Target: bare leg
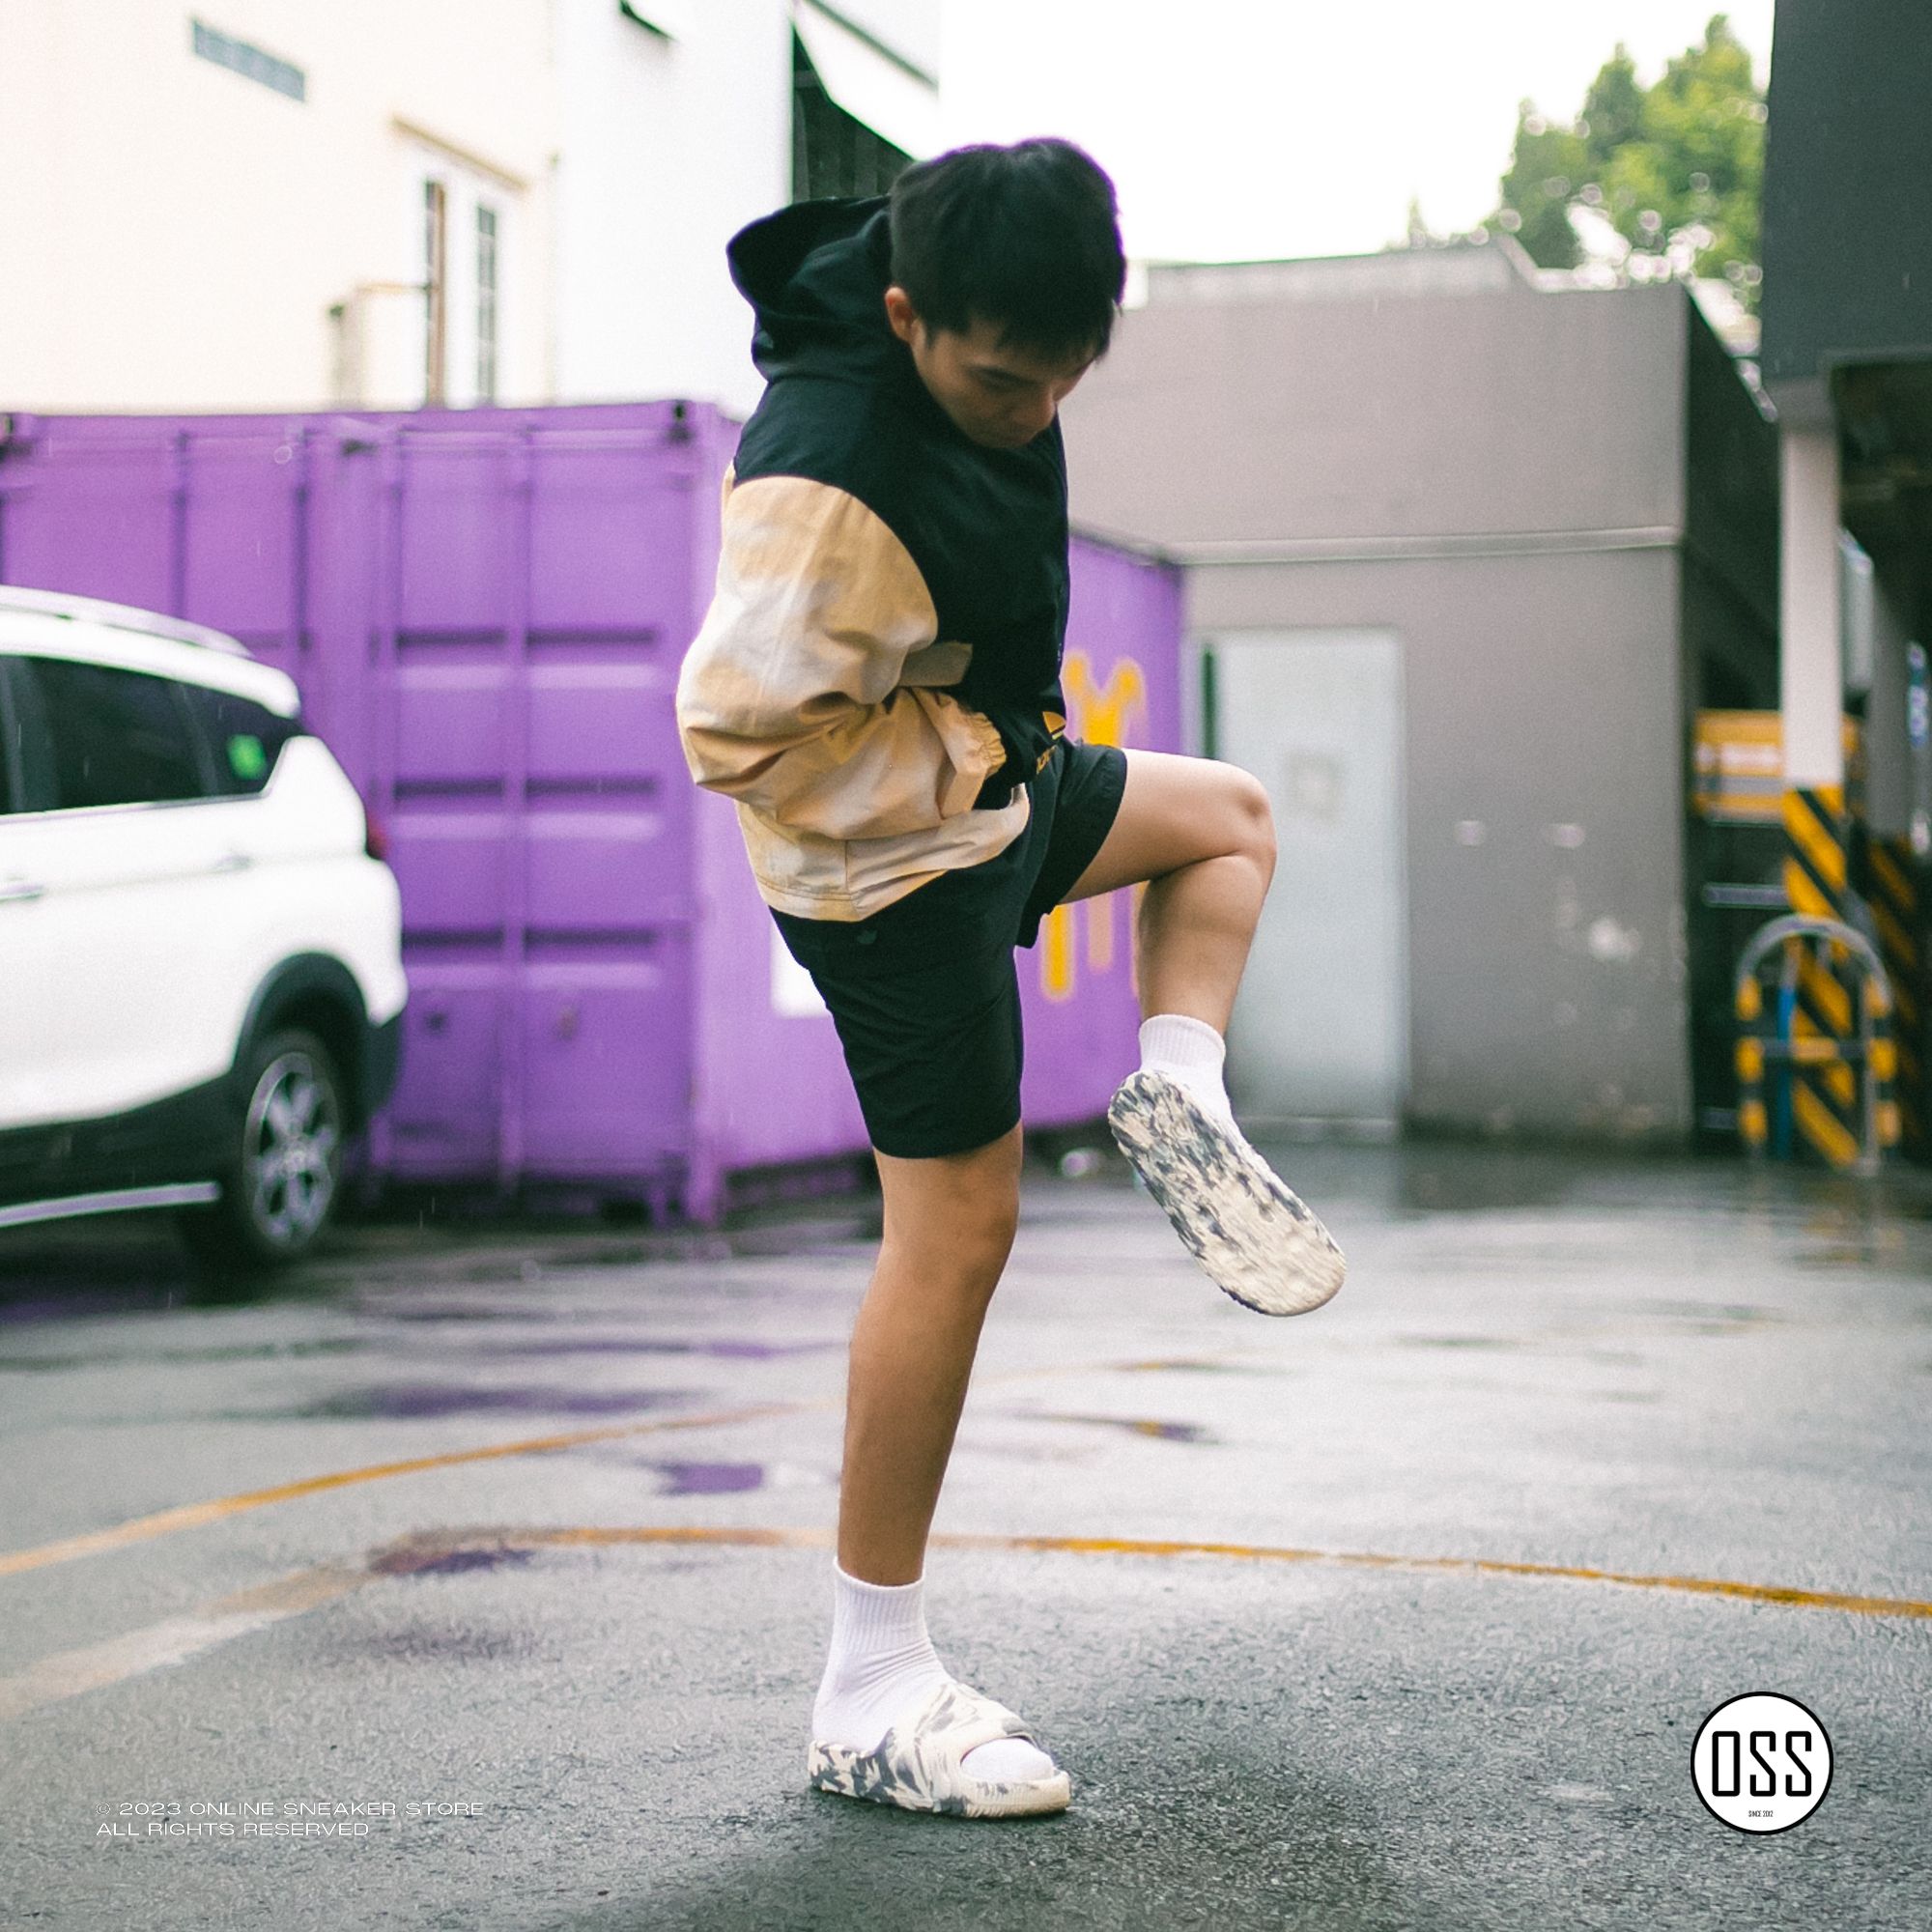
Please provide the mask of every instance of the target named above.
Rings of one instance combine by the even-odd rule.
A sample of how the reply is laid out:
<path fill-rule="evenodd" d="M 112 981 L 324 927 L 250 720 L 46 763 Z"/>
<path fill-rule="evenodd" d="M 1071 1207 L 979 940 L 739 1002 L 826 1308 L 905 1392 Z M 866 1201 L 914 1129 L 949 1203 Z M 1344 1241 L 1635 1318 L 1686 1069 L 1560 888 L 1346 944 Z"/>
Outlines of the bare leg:
<path fill-rule="evenodd" d="M 1017 1126 L 1002 1139 L 966 1154 L 917 1160 L 876 1154 L 885 1200 L 884 1235 L 875 1272 L 855 1324 L 851 1345 L 838 1527 L 838 1563 L 847 1575 L 877 1584 L 906 1584 L 922 1576 L 925 1543 L 961 1410 L 985 1313 L 1011 1246 L 1017 1220 L 1022 1131 Z"/>
<path fill-rule="evenodd" d="M 1138 927 L 1142 1015 L 1179 1012 L 1225 1032 L 1274 867 L 1275 839 L 1266 790 L 1248 772 L 1214 761 L 1134 750 L 1128 753 L 1128 777 L 1120 811 L 1100 850 L 1067 896 L 1076 900 L 1147 880 Z"/>

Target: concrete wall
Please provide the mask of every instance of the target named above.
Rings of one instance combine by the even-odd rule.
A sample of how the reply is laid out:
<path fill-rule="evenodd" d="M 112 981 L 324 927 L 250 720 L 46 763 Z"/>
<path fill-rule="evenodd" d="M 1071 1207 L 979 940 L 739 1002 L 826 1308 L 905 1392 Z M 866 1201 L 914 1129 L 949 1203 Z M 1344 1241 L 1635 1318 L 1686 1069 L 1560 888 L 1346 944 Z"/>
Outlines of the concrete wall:
<path fill-rule="evenodd" d="M 1432 251 L 1416 257 L 1281 265 L 1309 272 L 1293 280 L 1250 270 L 1251 298 L 1231 298 L 1242 284 L 1226 270 L 1193 271 L 1231 298 L 1186 301 L 1166 294 L 1173 272 L 1152 271 L 1149 304 L 1122 317 L 1111 354 L 1065 404 L 1075 515 L 1180 548 L 1234 539 L 1263 540 L 1618 530 L 1672 533 L 1683 526 L 1683 290 L 1674 286 L 1547 294 L 1527 284 L 1499 248 Z"/>
<path fill-rule="evenodd" d="M 1588 1137 L 1680 1139 L 1690 1130 L 1683 854 L 1685 709 L 1679 627 L 1685 480 L 1686 295 L 1676 287 L 1548 294 L 1495 249 L 1350 264 L 1299 264 L 1207 282 L 1213 298 L 1179 298 L 1154 276 L 1150 306 L 1125 316 L 1114 351 L 1065 407 L 1075 516 L 1174 548 L 1188 562 L 1189 628 L 1202 640 L 1233 629 L 1387 626 L 1401 634 L 1405 658 L 1411 1087 L 1404 1116 L 1411 1124 Z"/>
<path fill-rule="evenodd" d="M 1676 554 L 1660 550 L 1598 554 L 1229 567 L 1190 572 L 1189 633 L 1204 641 L 1238 628 L 1389 626 L 1403 638 L 1406 686 L 1410 1094 L 1404 1116 L 1413 1125 L 1621 1138 L 1678 1137 L 1690 1125 L 1682 870 L 1682 710 L 1675 679 Z"/>

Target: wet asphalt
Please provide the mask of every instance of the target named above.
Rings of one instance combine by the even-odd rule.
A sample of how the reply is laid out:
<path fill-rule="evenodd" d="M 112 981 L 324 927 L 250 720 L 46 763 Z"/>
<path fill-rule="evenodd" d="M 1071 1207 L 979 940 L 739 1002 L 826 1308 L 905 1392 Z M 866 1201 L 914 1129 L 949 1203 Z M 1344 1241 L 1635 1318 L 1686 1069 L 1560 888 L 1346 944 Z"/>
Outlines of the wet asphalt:
<path fill-rule="evenodd" d="M 761 1216 L 721 1236 L 586 1226 L 368 1222 L 270 1294 L 197 1283 L 159 1228 L 134 1220 L 0 1236 L 0 1927 L 142 1928 L 1061 1928 L 1916 1927 L 1932 1923 L 1932 1178 L 1906 1170 L 1876 1183 L 1718 1160 L 1649 1161 L 1427 1145 L 1274 1150 L 1350 1257 L 1350 1281 L 1325 1310 L 1270 1322 L 1218 1295 L 1111 1157 L 1082 1176 L 1032 1172 L 1020 1243 L 990 1318 L 927 1565 L 930 1627 L 953 1672 L 1025 1713 L 1074 1777 L 1065 1816 L 1001 1825 L 919 1817 L 807 1792 L 800 1774 L 827 1621 L 845 1335 L 867 1280 L 875 1208 L 862 1199 Z M 1690 1740 L 1726 1697 L 1769 1689 L 1802 1700 L 1828 1730 L 1835 1767 L 1824 1803 L 1787 1833 L 1747 1836 L 1704 1809 L 1690 1780 Z"/>

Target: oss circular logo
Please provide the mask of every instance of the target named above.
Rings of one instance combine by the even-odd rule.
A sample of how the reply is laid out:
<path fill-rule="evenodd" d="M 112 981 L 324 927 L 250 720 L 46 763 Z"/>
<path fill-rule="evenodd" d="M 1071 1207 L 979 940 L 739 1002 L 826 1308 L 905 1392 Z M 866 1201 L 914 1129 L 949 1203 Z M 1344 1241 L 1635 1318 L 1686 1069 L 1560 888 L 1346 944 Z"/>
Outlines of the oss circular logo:
<path fill-rule="evenodd" d="M 1804 1704 L 1778 1693 L 1758 1692 L 1734 1697 L 1715 1710 L 1703 1722 L 1692 1747 L 1692 1780 L 1705 1806 L 1725 1825 L 1749 1833 L 1776 1833 L 1800 1825 L 1820 1804 L 1832 1780 L 1833 1757 L 1830 1741 L 1820 1720 Z"/>

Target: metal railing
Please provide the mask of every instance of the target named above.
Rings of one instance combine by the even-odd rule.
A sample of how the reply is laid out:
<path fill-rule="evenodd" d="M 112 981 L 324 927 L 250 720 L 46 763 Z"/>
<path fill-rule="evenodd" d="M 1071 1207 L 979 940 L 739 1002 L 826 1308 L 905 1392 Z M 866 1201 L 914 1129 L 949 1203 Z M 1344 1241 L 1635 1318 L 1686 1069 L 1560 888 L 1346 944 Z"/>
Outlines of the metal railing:
<path fill-rule="evenodd" d="M 1735 1058 L 1739 1083 L 1738 1128 L 1752 1155 L 1772 1151 L 1764 1085 L 1769 1065 L 1786 1066 L 1792 1128 L 1833 1167 L 1867 1175 L 1878 1171 L 1886 1149 L 1899 1140 L 1899 1114 L 1890 1091 L 1898 1065 L 1890 1026 L 1894 998 L 1883 962 L 1869 939 L 1843 922 L 1807 914 L 1795 914 L 1771 921 L 1753 935 L 1740 955 L 1734 986 L 1734 1010 L 1740 1027 Z M 1769 1032 L 1761 968 L 1773 954 L 1780 954 L 1777 997 Z M 1833 960 L 1839 951 L 1859 967 L 1855 996 L 1838 979 Z M 1806 1017 L 1807 998 L 1826 1008 L 1822 1021 Z"/>

